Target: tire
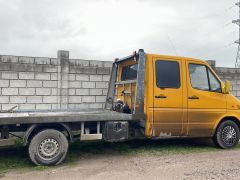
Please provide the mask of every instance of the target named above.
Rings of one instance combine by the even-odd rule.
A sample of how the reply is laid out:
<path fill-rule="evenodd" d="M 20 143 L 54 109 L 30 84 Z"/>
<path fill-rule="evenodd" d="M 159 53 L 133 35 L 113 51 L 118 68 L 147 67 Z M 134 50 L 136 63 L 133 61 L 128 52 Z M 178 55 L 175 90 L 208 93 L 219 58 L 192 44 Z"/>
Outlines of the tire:
<path fill-rule="evenodd" d="M 68 151 L 68 141 L 66 137 L 62 132 L 52 129 L 45 129 L 34 136 L 31 141 L 28 150 L 29 156 L 32 162 L 36 165 L 42 165 L 46 166 L 57 165 L 61 163 L 65 158 Z"/>
<path fill-rule="evenodd" d="M 219 147 L 223 149 L 229 149 L 234 147 L 238 144 L 240 136 L 239 128 L 237 124 L 234 122 L 230 120 L 226 120 L 219 125 L 213 138 L 214 143 Z"/>

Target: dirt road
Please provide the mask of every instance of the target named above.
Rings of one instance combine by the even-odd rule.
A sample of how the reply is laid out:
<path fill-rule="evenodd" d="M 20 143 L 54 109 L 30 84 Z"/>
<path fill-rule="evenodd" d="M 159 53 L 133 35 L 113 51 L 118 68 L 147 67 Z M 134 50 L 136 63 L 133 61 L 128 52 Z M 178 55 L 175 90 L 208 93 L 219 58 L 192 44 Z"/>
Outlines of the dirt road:
<path fill-rule="evenodd" d="M 42 180 L 48 179 L 53 180 L 79 180 L 83 179 L 92 180 L 111 180 L 146 179 L 199 179 L 240 179 L 240 150 L 229 150 L 227 151 L 197 153 L 160 156 L 148 156 L 144 155 L 143 157 L 139 156 L 119 156 L 115 155 L 107 156 L 98 156 L 85 159 L 80 159 L 78 163 L 72 167 L 65 167 L 52 168 L 44 171 L 22 172 L 11 172 L 6 174 L 1 180 Z"/>

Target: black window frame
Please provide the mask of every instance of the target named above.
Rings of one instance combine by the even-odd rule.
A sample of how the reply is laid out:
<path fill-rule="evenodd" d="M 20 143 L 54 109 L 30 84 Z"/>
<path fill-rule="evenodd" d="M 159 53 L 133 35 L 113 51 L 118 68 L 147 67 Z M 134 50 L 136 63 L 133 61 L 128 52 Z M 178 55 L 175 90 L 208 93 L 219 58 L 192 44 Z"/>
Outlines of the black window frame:
<path fill-rule="evenodd" d="M 167 89 L 165 88 L 172 89 L 180 89 L 181 87 L 181 72 L 180 63 L 176 60 L 170 60 L 158 59 L 160 60 L 156 60 L 155 63 L 155 74 L 156 82 L 156 86 L 161 89 Z M 173 62 L 177 64 L 179 69 L 179 83 L 177 87 L 161 87 L 158 85 L 157 74 L 157 63 L 158 61 L 162 61 Z"/>
<path fill-rule="evenodd" d="M 190 83 L 192 88 L 198 90 L 210 92 L 221 93 L 222 93 L 221 82 L 220 80 L 219 82 L 219 80 L 209 67 L 203 64 L 193 63 L 189 63 L 188 66 L 188 71 L 190 79 Z M 189 65 L 191 65 L 191 64 L 195 65 L 204 66 L 206 69 L 208 84 L 208 90 L 199 89 L 194 87 L 193 86 L 192 84 L 190 70 Z M 218 82 L 220 86 L 220 92 L 219 91 L 211 90 L 211 86 L 209 76 L 209 70 Z"/>

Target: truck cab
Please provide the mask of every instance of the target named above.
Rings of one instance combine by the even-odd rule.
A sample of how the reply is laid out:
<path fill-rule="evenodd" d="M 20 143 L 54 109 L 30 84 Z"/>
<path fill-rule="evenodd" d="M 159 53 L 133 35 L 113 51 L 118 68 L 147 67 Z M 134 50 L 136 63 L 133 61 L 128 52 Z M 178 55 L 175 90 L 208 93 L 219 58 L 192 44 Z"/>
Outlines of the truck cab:
<path fill-rule="evenodd" d="M 223 148 L 227 148 L 235 146 L 239 140 L 240 100 L 230 94 L 230 82 L 223 83 L 208 63 L 204 61 L 192 58 L 151 54 L 145 53 L 142 49 L 141 51 L 123 59 L 117 59 L 114 64 L 113 69 L 113 74 L 116 65 L 115 89 L 113 93 L 117 96 L 115 110 L 134 114 L 145 114 L 146 118 L 142 125 L 145 131 L 145 136 L 157 138 L 188 137 L 195 137 L 199 138 L 212 137 L 217 145 Z M 119 110 L 119 104 L 122 104 L 122 109 Z"/>

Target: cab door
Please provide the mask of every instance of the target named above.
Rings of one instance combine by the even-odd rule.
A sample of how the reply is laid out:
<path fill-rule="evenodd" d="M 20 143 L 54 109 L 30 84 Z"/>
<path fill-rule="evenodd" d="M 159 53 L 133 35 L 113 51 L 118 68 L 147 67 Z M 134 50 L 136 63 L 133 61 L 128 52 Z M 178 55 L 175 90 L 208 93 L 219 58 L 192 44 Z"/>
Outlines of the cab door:
<path fill-rule="evenodd" d="M 153 93 L 154 116 L 153 123 L 153 136 L 157 137 L 172 136 L 180 136 L 182 132 L 182 128 L 183 122 L 182 124 L 183 112 L 183 91 L 182 64 L 181 60 L 164 59 L 166 60 L 155 58 L 153 61 L 153 67 L 154 71 L 153 72 L 154 76 Z"/>
<path fill-rule="evenodd" d="M 220 81 L 214 72 L 204 62 L 186 61 L 186 65 L 188 73 L 187 79 L 188 83 L 188 136 L 204 137 L 208 137 L 212 135 L 215 123 L 226 113 L 226 95 L 221 92 L 221 85 Z"/>

